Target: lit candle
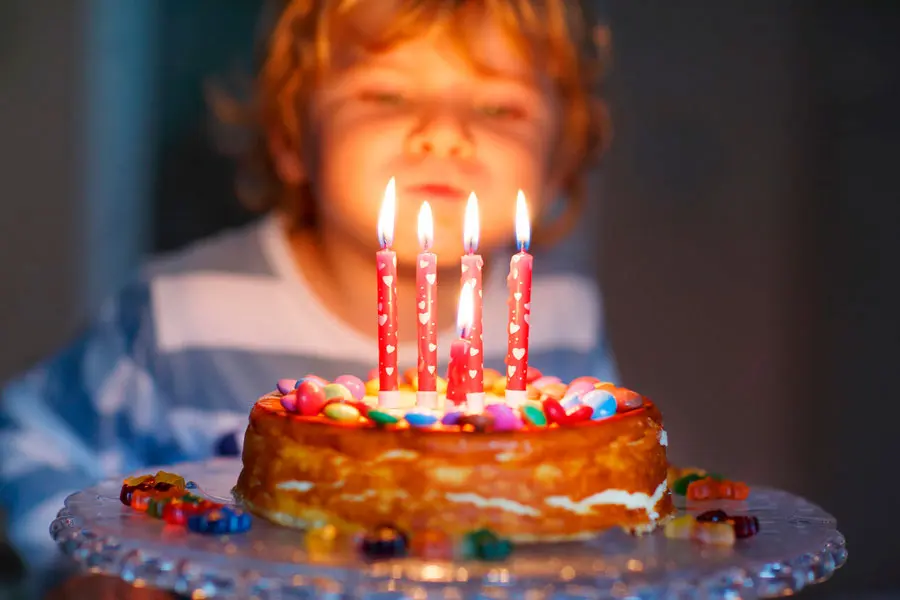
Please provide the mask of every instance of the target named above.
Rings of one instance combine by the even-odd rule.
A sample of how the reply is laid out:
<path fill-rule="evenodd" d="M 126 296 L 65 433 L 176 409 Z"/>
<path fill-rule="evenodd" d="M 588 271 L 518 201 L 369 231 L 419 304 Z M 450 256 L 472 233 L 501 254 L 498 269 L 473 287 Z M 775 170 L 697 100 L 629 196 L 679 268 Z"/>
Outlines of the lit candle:
<path fill-rule="evenodd" d="M 417 405 L 424 408 L 436 408 L 437 400 L 437 330 L 436 321 L 437 273 L 437 255 L 430 251 L 433 241 L 433 215 L 428 201 L 422 203 L 418 219 L 418 234 L 421 251 L 418 255 L 416 267 L 417 302 L 418 376 Z"/>
<path fill-rule="evenodd" d="M 507 372 L 506 401 L 509 405 L 520 406 L 526 397 L 526 385 L 527 381 L 529 336 L 533 258 L 527 251 L 530 243 L 530 223 L 524 193 L 520 190 L 517 197 L 516 214 L 516 233 L 518 252 L 511 258 L 509 275 L 507 280 L 509 292 L 508 305 L 509 309 L 508 324 L 508 350 L 506 358 Z"/>
<path fill-rule="evenodd" d="M 484 263 L 481 255 L 477 254 L 479 238 L 479 224 L 478 201 L 474 191 L 469 197 L 465 210 L 464 229 L 464 247 L 465 253 L 461 260 L 461 286 L 468 284 L 472 285 L 473 295 L 473 318 L 469 336 L 471 344 L 470 355 L 476 374 L 473 378 L 473 392 L 479 393 L 483 392 L 483 299 L 482 274 Z"/>
<path fill-rule="evenodd" d="M 395 179 L 391 178 L 386 188 L 378 220 L 378 237 L 382 249 L 376 253 L 377 267 L 377 287 L 379 371 L 379 406 L 393 408 L 399 404 L 399 381 L 398 366 L 397 267 L 396 254 L 391 248 L 393 240 L 396 208 L 396 194 Z"/>
<path fill-rule="evenodd" d="M 471 330 L 474 319 L 474 290 L 470 282 L 466 282 L 461 288 L 457 318 L 457 328 L 460 336 L 451 346 L 448 379 L 447 399 L 458 406 L 465 403 L 469 412 L 479 412 L 483 409 L 484 401 L 484 394 L 475 390 L 474 377 L 477 373 L 475 369 L 475 357 L 472 353 Z"/>

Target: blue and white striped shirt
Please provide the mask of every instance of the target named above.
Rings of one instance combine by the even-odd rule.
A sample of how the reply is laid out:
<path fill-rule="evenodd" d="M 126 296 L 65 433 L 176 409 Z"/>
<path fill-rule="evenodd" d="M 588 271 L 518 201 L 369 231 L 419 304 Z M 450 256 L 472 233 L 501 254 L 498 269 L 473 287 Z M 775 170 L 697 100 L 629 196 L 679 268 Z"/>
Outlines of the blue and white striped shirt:
<path fill-rule="evenodd" d="M 88 332 L 71 346 L 4 388 L 0 408 L 0 500 L 9 517 L 11 541 L 28 557 L 45 553 L 52 545 L 47 529 L 66 496 L 101 479 L 147 466 L 238 453 L 251 404 L 280 378 L 315 373 L 330 379 L 346 372 L 364 376 L 375 363 L 375 344 L 334 317 L 311 292 L 298 271 L 279 220 L 271 216 L 246 227 L 205 240 L 173 256 L 155 261 L 105 306 Z M 600 296 L 592 280 L 566 270 L 567 258 L 551 253 L 535 256 L 530 362 L 544 372 L 568 379 L 587 374 L 615 381 L 614 363 L 605 341 Z M 488 272 L 484 290 L 484 364 L 502 371 L 506 347 L 506 266 L 499 264 Z M 415 345 L 400 344 L 400 367 L 415 365 Z M 439 337 L 443 348 L 449 348 L 452 332 Z"/>

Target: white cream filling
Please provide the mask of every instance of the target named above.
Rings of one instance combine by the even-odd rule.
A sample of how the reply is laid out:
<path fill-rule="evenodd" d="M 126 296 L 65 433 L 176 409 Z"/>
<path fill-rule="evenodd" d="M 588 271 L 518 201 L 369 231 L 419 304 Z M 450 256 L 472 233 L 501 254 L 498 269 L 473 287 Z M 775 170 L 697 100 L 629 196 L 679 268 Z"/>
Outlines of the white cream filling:
<path fill-rule="evenodd" d="M 383 453 L 376 458 L 375 461 L 398 460 L 416 460 L 419 456 L 418 452 L 404 449 L 394 449 Z"/>
<path fill-rule="evenodd" d="M 305 481 L 283 481 L 285 482 L 278 483 L 276 487 L 279 489 L 303 492 L 306 492 L 316 486 L 313 482 Z"/>
<path fill-rule="evenodd" d="M 471 493 L 446 493 L 445 498 L 449 501 L 459 503 L 469 503 L 473 504 L 479 508 L 498 508 L 505 511 L 521 515 L 532 516 L 536 517 L 541 515 L 540 511 L 533 508 L 508 499 L 498 498 L 485 498 L 477 494 Z"/>
<path fill-rule="evenodd" d="M 642 492 L 629 493 L 622 490 L 610 489 L 595 494 L 576 502 L 566 496 L 552 496 L 545 499 L 546 504 L 552 507 L 565 509 L 580 515 L 590 514 L 592 507 L 602 505 L 621 505 L 630 510 L 637 509 L 644 509 L 650 519 L 657 519 L 659 515 L 654 509 L 667 490 L 667 481 L 663 480 L 658 486 L 652 496 Z"/>
<path fill-rule="evenodd" d="M 661 429 L 659 435 L 658 433 L 658 438 L 659 444 L 663 446 L 667 446 L 668 444 L 667 433 L 664 429 Z"/>

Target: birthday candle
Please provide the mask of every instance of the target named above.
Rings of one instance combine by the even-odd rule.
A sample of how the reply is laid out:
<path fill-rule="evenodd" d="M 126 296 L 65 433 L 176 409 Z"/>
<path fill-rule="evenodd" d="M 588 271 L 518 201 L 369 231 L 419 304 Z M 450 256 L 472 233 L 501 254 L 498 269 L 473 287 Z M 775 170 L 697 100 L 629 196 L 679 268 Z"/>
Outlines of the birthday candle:
<path fill-rule="evenodd" d="M 393 240 L 396 205 L 396 194 L 395 179 L 391 178 L 386 188 L 378 220 L 378 236 L 381 248 L 376 254 L 377 268 L 378 336 L 379 368 L 379 405 L 386 407 L 394 407 L 399 400 L 399 383 L 397 350 L 398 338 L 397 293 L 397 267 L 396 254 L 391 248 Z"/>
<path fill-rule="evenodd" d="M 473 319 L 474 297 L 472 285 L 468 282 L 462 286 L 458 307 L 457 324 L 459 338 L 451 344 L 448 377 L 447 399 L 457 405 L 463 404 L 472 390 L 472 374 L 473 369 L 471 349 L 472 348 L 470 332 Z"/>
<path fill-rule="evenodd" d="M 473 392 L 483 392 L 483 300 L 482 273 L 484 264 L 482 256 L 477 253 L 479 238 L 479 224 L 478 203 L 476 195 L 472 192 L 468 200 L 465 212 L 464 229 L 464 247 L 465 253 L 461 260 L 461 287 L 468 283 L 472 286 L 473 294 L 473 316 L 471 329 L 468 334 L 468 338 L 471 343 L 470 357 L 476 373 L 473 379 Z"/>
<path fill-rule="evenodd" d="M 437 257 L 430 249 L 433 242 L 433 219 L 430 204 L 426 201 L 421 206 L 418 222 L 418 235 L 422 251 L 417 256 L 416 272 L 417 296 L 418 384 L 417 403 L 420 407 L 434 408 L 436 403 L 437 377 L 436 373 L 437 363 L 437 329 L 436 322 L 437 276 Z"/>
<path fill-rule="evenodd" d="M 509 291 L 508 306 L 508 349 L 506 358 L 507 372 L 506 399 L 508 404 L 519 405 L 526 398 L 531 300 L 533 257 L 527 252 L 530 242 L 530 225 L 526 203 L 523 192 L 519 191 L 517 199 L 516 218 L 516 232 L 518 252 L 511 258 L 509 275 L 507 281 Z"/>

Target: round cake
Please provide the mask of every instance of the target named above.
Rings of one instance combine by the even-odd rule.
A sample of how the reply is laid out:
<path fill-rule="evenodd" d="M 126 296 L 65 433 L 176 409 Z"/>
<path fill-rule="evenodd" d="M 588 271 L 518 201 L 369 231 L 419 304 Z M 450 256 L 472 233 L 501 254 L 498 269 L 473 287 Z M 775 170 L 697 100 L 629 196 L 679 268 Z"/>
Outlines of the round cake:
<path fill-rule="evenodd" d="M 331 397 L 318 411 L 301 411 L 279 391 L 262 396 L 252 408 L 243 446 L 243 468 L 234 492 L 249 510 L 280 525 L 303 528 L 329 524 L 349 533 L 388 524 L 407 531 L 438 530 L 453 535 L 484 528 L 518 542 L 584 539 L 615 525 L 636 532 L 650 532 L 674 511 L 667 483 L 666 434 L 659 409 L 649 400 L 622 388 L 598 382 L 594 387 L 617 401 L 601 411 L 597 402 L 563 393 L 561 385 L 554 394 L 530 388 L 530 399 L 519 406 L 507 406 L 503 395 L 488 393 L 484 410 L 470 415 L 450 405 L 447 410 L 415 409 L 416 391 L 401 391 L 400 408 L 378 409 L 376 395 Z"/>

